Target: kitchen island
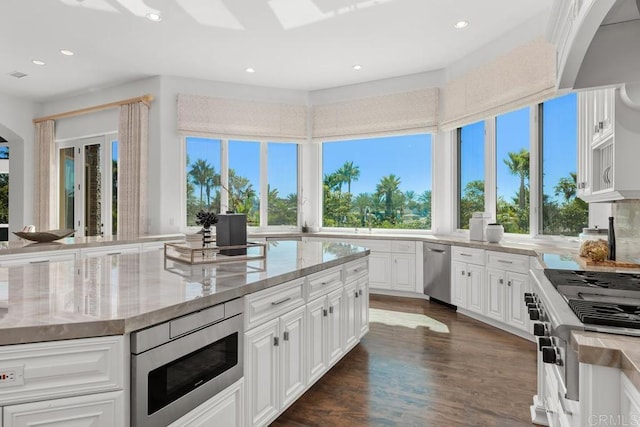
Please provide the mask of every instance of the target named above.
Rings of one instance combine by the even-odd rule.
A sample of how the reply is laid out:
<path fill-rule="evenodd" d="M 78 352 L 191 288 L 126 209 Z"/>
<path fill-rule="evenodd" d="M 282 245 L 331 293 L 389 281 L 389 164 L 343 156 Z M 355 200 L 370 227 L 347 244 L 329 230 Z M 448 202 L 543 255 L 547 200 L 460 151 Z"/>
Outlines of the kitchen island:
<path fill-rule="evenodd" d="M 161 251 L 77 258 L 73 260 L 28 264 L 0 268 L 0 300 L 5 308 L 0 313 L 0 367 L 10 380 L 0 388 L 0 404 L 3 408 L 3 427 L 18 425 L 27 422 L 90 417 L 96 425 L 120 426 L 129 424 L 131 354 L 129 343 L 131 333 L 180 318 L 188 318 L 227 302 L 239 302 L 244 312 L 244 322 L 240 330 L 244 349 L 245 376 L 218 396 L 195 409 L 198 421 L 212 414 L 235 425 L 243 425 L 246 418 L 251 426 L 269 422 L 293 402 L 358 342 L 368 329 L 367 248 L 331 242 L 269 241 L 265 259 L 214 264 L 191 265 L 166 259 Z M 297 317 L 299 330 L 290 330 L 291 323 L 282 323 L 282 332 L 287 334 L 282 348 L 262 345 L 262 329 L 291 318 L 290 313 Z M 291 368 L 285 373 L 276 365 L 265 363 L 267 357 L 271 362 L 285 358 L 289 367 L 298 367 L 298 376 L 294 378 Z M 264 378 L 273 379 L 272 387 L 262 388 Z M 176 425 L 190 425 L 183 416 Z M 296 381 L 295 388 L 286 383 L 287 379 Z M 288 387 L 282 399 L 280 387 Z"/>

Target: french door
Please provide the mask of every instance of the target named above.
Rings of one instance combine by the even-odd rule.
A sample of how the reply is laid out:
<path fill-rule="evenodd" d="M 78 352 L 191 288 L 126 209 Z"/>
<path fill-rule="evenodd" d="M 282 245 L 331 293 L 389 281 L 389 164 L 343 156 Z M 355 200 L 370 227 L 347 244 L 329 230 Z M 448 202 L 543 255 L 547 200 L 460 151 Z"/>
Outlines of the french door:
<path fill-rule="evenodd" d="M 114 177 L 117 161 L 114 161 L 114 152 L 118 153 L 114 134 L 62 142 L 58 142 L 59 166 L 59 228 L 65 228 L 74 229 L 76 237 L 109 235 L 115 232 L 112 210 L 112 205 L 116 203 L 112 196 L 116 185 Z"/>

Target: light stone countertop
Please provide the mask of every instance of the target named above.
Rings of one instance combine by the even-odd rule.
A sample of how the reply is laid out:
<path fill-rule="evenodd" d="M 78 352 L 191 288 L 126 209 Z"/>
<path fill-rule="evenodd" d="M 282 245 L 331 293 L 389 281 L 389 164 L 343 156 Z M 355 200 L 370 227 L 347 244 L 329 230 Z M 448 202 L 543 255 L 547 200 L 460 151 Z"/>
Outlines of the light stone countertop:
<path fill-rule="evenodd" d="M 267 259 L 213 264 L 190 265 L 165 259 L 162 251 L 152 251 L 134 254 L 127 254 L 0 268 L 0 345 L 124 334 L 156 324 L 226 301 L 367 256 L 369 251 L 363 247 L 333 242 L 272 241 L 267 243 Z"/>
<path fill-rule="evenodd" d="M 583 331 L 572 331 L 571 340 L 571 344 L 574 349 L 578 351 L 578 358 L 580 363 L 616 368 L 622 370 L 632 383 L 640 390 L 640 338 L 636 337 L 618 335 Z"/>

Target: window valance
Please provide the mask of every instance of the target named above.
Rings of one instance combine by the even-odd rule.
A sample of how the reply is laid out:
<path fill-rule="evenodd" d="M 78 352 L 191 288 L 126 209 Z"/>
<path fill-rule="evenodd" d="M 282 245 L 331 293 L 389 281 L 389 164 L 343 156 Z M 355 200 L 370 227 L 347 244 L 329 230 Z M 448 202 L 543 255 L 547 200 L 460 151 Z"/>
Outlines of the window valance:
<path fill-rule="evenodd" d="M 533 103 L 537 103 L 552 97 L 556 92 L 556 62 L 555 47 L 543 39 L 538 39 L 519 47 L 487 64 L 481 66 L 456 79 L 447 82 L 443 94 L 443 119 L 439 127 L 444 130 L 451 129 L 524 107 Z"/>
<path fill-rule="evenodd" d="M 235 99 L 219 98 L 195 95 L 179 94 L 177 100 L 178 122 L 178 131 L 183 134 L 198 135 L 204 134 L 224 138 L 252 138 L 266 140 L 295 141 L 303 141 L 307 139 L 307 105 L 300 105 L 273 103 L 265 103 Z"/>
<path fill-rule="evenodd" d="M 428 132 L 436 132 L 438 123 L 438 88 L 429 88 L 410 92 L 365 98 L 338 103 L 313 106 L 312 119 L 313 126 L 312 135 L 314 140 L 319 141 L 360 138 L 390 134 Z"/>

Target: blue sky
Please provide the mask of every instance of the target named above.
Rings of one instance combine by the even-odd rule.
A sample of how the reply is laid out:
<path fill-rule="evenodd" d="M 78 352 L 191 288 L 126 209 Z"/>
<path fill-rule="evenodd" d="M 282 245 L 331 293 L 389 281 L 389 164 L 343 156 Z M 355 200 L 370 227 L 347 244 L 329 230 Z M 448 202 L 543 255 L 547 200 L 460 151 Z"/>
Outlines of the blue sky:
<path fill-rule="evenodd" d="M 399 137 L 391 137 L 323 143 L 323 176 L 336 171 L 347 161 L 352 161 L 360 170 L 359 180 L 351 183 L 351 190 L 352 194 L 366 193 L 374 193 L 381 178 L 390 174 L 395 174 L 400 180 L 400 191 L 412 190 L 418 195 L 426 190 L 431 189 L 431 135 L 424 134 Z M 345 186 L 342 191 L 347 191 Z"/>

